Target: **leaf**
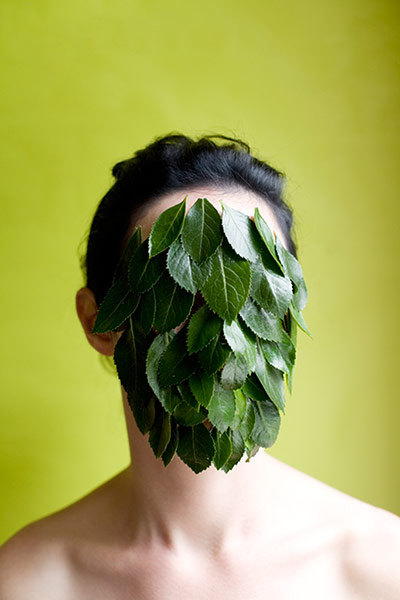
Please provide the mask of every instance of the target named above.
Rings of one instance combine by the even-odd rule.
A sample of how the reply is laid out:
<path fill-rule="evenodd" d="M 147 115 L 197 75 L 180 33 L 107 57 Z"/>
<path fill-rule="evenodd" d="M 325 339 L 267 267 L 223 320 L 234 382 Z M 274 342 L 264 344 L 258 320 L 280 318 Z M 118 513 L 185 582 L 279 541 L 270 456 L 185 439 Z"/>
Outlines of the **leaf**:
<path fill-rule="evenodd" d="M 300 311 L 296 310 L 296 309 L 291 303 L 290 308 L 290 312 L 293 318 L 296 323 L 305 333 L 311 337 L 312 337 L 302 314 Z"/>
<path fill-rule="evenodd" d="M 232 453 L 232 444 L 230 434 L 227 432 L 221 434 L 214 428 L 211 433 L 213 438 L 215 449 L 215 453 L 213 459 L 213 463 L 217 470 L 222 468 L 230 457 Z"/>
<path fill-rule="evenodd" d="M 214 253 L 216 249 L 221 242 L 222 238 L 221 218 L 218 212 L 212 204 L 206 198 L 200 199 L 200 197 L 187 213 L 184 226 L 182 232 L 182 239 L 183 245 L 187 253 L 197 262 L 201 263 Z"/>
<path fill-rule="evenodd" d="M 154 288 L 152 288 L 142 295 L 141 298 L 140 308 L 138 312 L 138 322 L 143 332 L 146 336 L 151 330 L 153 326 L 155 317 L 156 303 L 156 299 L 155 295 Z"/>
<path fill-rule="evenodd" d="M 253 405 L 255 417 L 255 424 L 251 435 L 254 442 L 258 445 L 264 448 L 270 448 L 274 443 L 278 435 L 280 426 L 280 416 L 279 412 L 272 402 L 268 400 L 262 402 L 254 401 Z"/>
<path fill-rule="evenodd" d="M 307 288 L 303 276 L 302 267 L 298 261 L 282 244 L 278 238 L 277 240 L 276 247 L 278 256 L 286 275 L 290 278 L 294 285 L 295 289 L 292 301 L 296 310 L 301 311 L 305 306 L 307 302 Z"/>
<path fill-rule="evenodd" d="M 278 343 L 265 340 L 261 340 L 260 344 L 265 358 L 269 364 L 283 372 L 289 374 L 294 365 L 295 355 L 294 349 L 292 345 L 276 344 Z M 291 343 L 289 337 L 289 342 Z"/>
<path fill-rule="evenodd" d="M 282 319 L 289 307 L 293 293 L 290 279 L 277 274 L 271 270 L 266 268 L 260 261 L 251 265 L 252 280 L 251 287 L 251 295 L 261 308 L 276 315 Z"/>
<path fill-rule="evenodd" d="M 165 210 L 156 220 L 152 227 L 148 242 L 149 254 L 150 258 L 155 256 L 170 246 L 177 238 L 181 232 L 185 217 L 186 205 L 186 196 L 183 201 Z"/>
<path fill-rule="evenodd" d="M 148 290 L 158 281 L 164 270 L 164 256 L 158 256 L 154 258 L 149 258 L 148 253 L 147 240 L 145 240 L 136 250 L 132 255 L 129 266 L 129 284 L 130 288 L 133 293 L 140 294 Z"/>
<path fill-rule="evenodd" d="M 236 355 L 243 355 L 247 363 L 249 371 L 252 372 L 256 366 L 257 356 L 257 348 L 255 335 L 248 331 L 237 319 L 230 324 L 224 323 L 223 329 L 225 337 L 230 347 Z"/>
<path fill-rule="evenodd" d="M 235 252 L 240 256 L 252 262 L 259 258 L 259 252 L 257 246 L 257 233 L 253 221 L 245 214 L 229 207 L 222 203 L 223 208 L 222 221 L 222 225 L 224 233 L 229 243 Z"/>
<path fill-rule="evenodd" d="M 167 266 L 170 274 L 173 278 L 181 287 L 194 294 L 204 284 L 211 272 L 211 266 L 208 260 L 199 265 L 194 261 L 190 257 L 185 250 L 179 238 L 173 243 L 169 249 L 167 257 Z"/>
<path fill-rule="evenodd" d="M 244 453 L 245 448 L 243 439 L 238 431 L 235 430 L 231 433 L 232 451 L 231 455 L 228 460 L 223 467 L 223 472 L 227 473 L 240 461 Z"/>
<path fill-rule="evenodd" d="M 186 382 L 184 382 L 177 386 L 179 393 L 182 399 L 183 400 L 198 411 L 200 410 L 199 403 L 196 398 L 192 392 L 188 382 L 184 381 Z"/>
<path fill-rule="evenodd" d="M 139 246 L 142 242 L 142 231 L 140 225 L 131 237 L 126 247 L 123 255 L 120 261 L 115 274 L 115 280 L 121 277 L 126 277 L 128 273 L 129 269 L 129 264 L 132 257 L 134 253 Z"/>
<path fill-rule="evenodd" d="M 257 362 L 255 372 L 261 384 L 276 407 L 284 412 L 285 400 L 283 384 L 283 375 L 280 371 L 269 364 L 265 359 L 260 348 L 257 354 Z"/>
<path fill-rule="evenodd" d="M 149 442 L 156 458 L 161 457 L 167 447 L 171 437 L 171 431 L 170 416 L 161 408 L 157 413 L 154 423 L 149 433 Z"/>
<path fill-rule="evenodd" d="M 156 297 L 156 311 L 154 321 L 154 326 L 160 333 L 169 331 L 174 328 L 179 326 L 189 315 L 193 302 L 194 296 L 181 288 L 170 276 L 168 272 L 164 272 L 154 289 Z"/>
<path fill-rule="evenodd" d="M 245 451 L 247 456 L 246 461 L 246 463 L 249 463 L 251 458 L 255 456 L 258 452 L 260 448 L 252 439 L 251 437 L 244 441 L 245 447 Z"/>
<path fill-rule="evenodd" d="M 251 298 L 248 298 L 245 303 L 239 314 L 250 329 L 261 338 L 279 342 L 287 338 L 287 334 L 283 329 L 281 320 L 275 315 L 266 311 L 255 303 Z"/>
<path fill-rule="evenodd" d="M 144 366 L 145 364 L 145 354 L 140 342 L 136 337 L 132 319 L 129 318 L 128 327 L 118 341 L 114 353 L 114 360 L 117 370 L 118 376 L 127 394 L 129 403 L 139 429 L 144 434 L 149 431 L 153 423 L 155 414 L 154 409 L 154 400 L 153 395 L 146 378 Z"/>
<path fill-rule="evenodd" d="M 222 329 L 222 320 L 209 309 L 207 305 L 203 305 L 191 316 L 188 328 L 187 341 L 188 350 L 190 354 L 197 352 L 206 346 Z"/>
<path fill-rule="evenodd" d="M 298 327 L 296 322 L 289 311 L 286 316 L 287 322 L 287 328 L 290 339 L 295 352 L 297 341 L 297 327 Z M 286 378 L 289 391 L 292 392 L 293 378 L 293 368 Z"/>
<path fill-rule="evenodd" d="M 202 294 L 210 308 L 224 320 L 230 322 L 235 318 L 247 299 L 250 287 L 250 265 L 246 260 L 239 258 L 234 258 L 233 253 L 226 248 L 220 247 L 215 253 L 212 258 L 211 269 L 211 274 L 201 289 Z"/>
<path fill-rule="evenodd" d="M 223 389 L 220 385 L 216 384 L 215 386 L 214 393 L 208 407 L 208 417 L 211 423 L 222 433 L 230 427 L 235 417 L 235 397 L 232 391 Z"/>
<path fill-rule="evenodd" d="M 257 229 L 261 237 L 269 252 L 275 260 L 281 270 L 281 266 L 278 260 L 275 247 L 275 235 L 274 235 L 265 219 L 262 216 L 258 208 L 256 206 L 254 216 L 254 222 Z"/>
<path fill-rule="evenodd" d="M 186 346 L 185 339 L 182 333 L 172 338 L 162 354 L 159 364 L 159 382 L 162 387 L 168 387 L 180 383 L 188 378 L 194 371 L 196 367 L 196 362 L 193 357 L 189 356 Z"/>
<path fill-rule="evenodd" d="M 207 417 L 207 412 L 202 406 L 197 409 L 189 405 L 186 401 L 181 401 L 176 407 L 173 414 L 174 414 L 175 421 L 181 425 L 190 426 L 194 426 L 199 424 L 203 422 Z"/>
<path fill-rule="evenodd" d="M 182 461 L 190 467 L 195 473 L 199 473 L 210 466 L 214 455 L 214 444 L 210 433 L 203 424 L 192 427 L 179 427 L 179 440 L 177 452 Z"/>
<path fill-rule="evenodd" d="M 242 386 L 247 376 L 249 369 L 245 357 L 241 354 L 231 354 L 227 360 L 221 374 L 221 384 L 224 389 L 231 390 L 236 390 Z"/>
<path fill-rule="evenodd" d="M 229 348 L 223 339 L 221 333 L 220 333 L 204 348 L 198 353 L 199 362 L 207 375 L 212 375 L 218 371 L 224 364 L 230 353 Z"/>
<path fill-rule="evenodd" d="M 234 390 L 235 402 L 235 412 L 234 419 L 231 425 L 231 430 L 238 428 L 243 419 L 245 415 L 247 403 L 247 399 L 241 389 Z"/>
<path fill-rule="evenodd" d="M 128 401 L 138 428 L 142 434 L 146 434 L 150 430 L 155 418 L 155 404 L 156 400 L 153 394 L 149 399 L 145 395 L 133 397 L 128 396 Z"/>
<path fill-rule="evenodd" d="M 251 438 L 248 438 L 245 442 L 245 449 L 247 456 L 246 462 L 249 462 L 252 457 L 256 455 L 260 448 Z"/>
<path fill-rule="evenodd" d="M 210 401 L 214 391 L 214 379 L 213 375 L 209 376 L 204 373 L 194 373 L 189 379 L 189 384 L 190 388 L 198 403 L 204 407 L 208 407 Z"/>
<path fill-rule="evenodd" d="M 124 278 L 120 278 L 114 283 L 108 291 L 103 301 L 100 306 L 96 319 L 92 333 L 98 334 L 103 333 L 117 329 L 137 308 L 139 301 L 139 297 L 131 293 Z"/>
<path fill-rule="evenodd" d="M 255 374 L 252 374 L 247 378 L 245 383 L 242 388 L 242 391 L 250 398 L 255 401 L 263 402 L 270 399 L 267 393 L 264 388 Z"/>
<path fill-rule="evenodd" d="M 246 410 L 243 418 L 238 428 L 239 431 L 242 437 L 245 442 L 251 436 L 254 426 L 255 421 L 255 417 L 252 400 L 247 399 Z"/>
<path fill-rule="evenodd" d="M 162 388 L 160 383 L 158 374 L 159 364 L 161 357 L 168 345 L 171 337 L 167 334 L 156 336 L 149 348 L 147 353 L 146 368 L 147 380 L 153 391 L 167 412 L 172 413 L 175 408 L 180 401 L 180 398 L 175 394 L 171 388 Z"/>
<path fill-rule="evenodd" d="M 170 419 L 171 433 L 170 440 L 163 454 L 162 455 L 162 459 L 165 467 L 171 462 L 175 455 L 177 449 L 178 441 L 178 429 L 174 418 L 173 417 Z"/>

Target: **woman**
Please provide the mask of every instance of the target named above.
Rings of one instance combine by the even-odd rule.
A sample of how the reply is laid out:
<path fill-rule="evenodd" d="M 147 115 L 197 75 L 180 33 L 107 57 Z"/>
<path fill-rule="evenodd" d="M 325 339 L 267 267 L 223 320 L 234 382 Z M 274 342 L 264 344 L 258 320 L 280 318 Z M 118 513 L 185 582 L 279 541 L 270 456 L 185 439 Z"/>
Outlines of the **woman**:
<path fill-rule="evenodd" d="M 259 451 L 248 463 L 242 460 L 227 475 L 211 467 L 197 475 L 176 456 L 168 466 L 156 459 L 145 436 L 138 430 L 123 387 L 122 391 L 131 455 L 131 466 L 74 504 L 24 528 L 3 546 L 0 558 L 1 599 L 138 599 L 202 598 L 257 599 L 316 598 L 320 599 L 397 598 L 399 594 L 400 527 L 396 516 L 353 499 Z M 77 312 L 88 341 L 101 355 L 112 356 L 120 333 L 92 333 L 99 307 L 111 284 L 120 258 L 135 228 L 141 224 L 144 239 L 159 215 L 186 197 L 187 209 L 199 198 L 206 198 L 218 209 L 222 198 L 233 208 L 252 216 L 256 207 L 290 253 L 296 254 L 291 234 L 292 214 L 281 198 L 282 175 L 250 155 L 244 143 L 224 138 L 203 138 L 196 141 L 181 135 L 161 138 L 114 168 L 115 183 L 101 202 L 92 223 L 85 262 L 86 286 L 78 291 L 76 299 Z"/>

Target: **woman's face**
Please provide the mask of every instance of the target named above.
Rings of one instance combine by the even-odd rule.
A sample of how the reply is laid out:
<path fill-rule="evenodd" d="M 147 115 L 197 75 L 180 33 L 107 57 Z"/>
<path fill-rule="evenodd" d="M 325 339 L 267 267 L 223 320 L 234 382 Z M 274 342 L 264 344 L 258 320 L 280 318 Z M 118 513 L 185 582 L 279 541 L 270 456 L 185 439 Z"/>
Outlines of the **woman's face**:
<path fill-rule="evenodd" d="M 220 201 L 224 202 L 230 207 L 248 215 L 253 218 L 255 208 L 258 207 L 262 215 L 267 222 L 270 228 L 280 239 L 282 243 L 286 246 L 285 239 L 273 211 L 262 198 L 256 194 L 241 188 L 230 189 L 207 187 L 175 191 L 161 197 L 151 202 L 137 211 L 134 217 L 134 227 L 142 226 L 142 239 L 148 238 L 153 224 L 160 214 L 170 207 L 182 201 L 187 194 L 186 206 L 188 211 L 198 198 L 207 198 L 221 214 L 221 206 Z"/>

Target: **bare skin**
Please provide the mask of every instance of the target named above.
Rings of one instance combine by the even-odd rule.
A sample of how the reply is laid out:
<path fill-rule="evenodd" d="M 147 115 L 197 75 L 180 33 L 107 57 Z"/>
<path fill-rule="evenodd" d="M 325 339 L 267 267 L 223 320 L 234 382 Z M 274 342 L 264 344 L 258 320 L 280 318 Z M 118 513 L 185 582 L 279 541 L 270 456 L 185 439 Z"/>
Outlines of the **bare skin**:
<path fill-rule="evenodd" d="M 177 456 L 167 468 L 153 454 L 146 438 L 137 429 L 123 389 L 122 391 L 131 455 L 129 467 L 72 505 L 24 528 L 6 543 L 0 551 L 0 600 L 104 600 L 224 599 L 239 600 L 272 598 L 276 600 L 299 598 L 333 600 L 372 599 L 389 600 L 400 597 L 400 518 L 354 499 L 290 467 L 261 451 L 248 464 L 244 460 L 227 475 L 212 468 L 196 476 Z M 112 334 L 94 335 L 90 333 L 98 309 L 91 291 L 84 287 L 77 295 L 78 314 L 89 342 L 101 353 L 112 355 L 116 340 Z M 257 198 L 242 191 L 230 191 L 228 204 L 251 215 L 256 204 L 279 236 L 279 229 L 273 217 Z M 146 236 L 158 214 L 182 198 L 182 194 L 171 194 L 151 206 L 146 214 L 138 215 Z M 198 197 L 208 197 L 217 207 L 223 191 L 210 190 L 192 190 L 188 198 L 189 207 Z"/>

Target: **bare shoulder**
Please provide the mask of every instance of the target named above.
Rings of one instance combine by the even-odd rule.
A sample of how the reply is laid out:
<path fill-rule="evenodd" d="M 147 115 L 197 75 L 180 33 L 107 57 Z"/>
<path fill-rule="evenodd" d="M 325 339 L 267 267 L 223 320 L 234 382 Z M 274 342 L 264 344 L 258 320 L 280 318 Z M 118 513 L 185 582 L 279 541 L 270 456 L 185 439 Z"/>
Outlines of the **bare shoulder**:
<path fill-rule="evenodd" d="M 73 597 L 73 561 L 76 548 L 94 542 L 101 534 L 100 522 L 115 488 L 118 484 L 122 474 L 119 474 L 69 506 L 24 527 L 6 542 L 0 549 L 0 600 L 20 600 L 28 598 L 32 600 L 47 598 L 57 600 L 69 599 Z"/>
<path fill-rule="evenodd" d="M 359 591 L 361 597 L 387 600 L 398 599 L 400 589 L 400 518 L 393 514 L 381 509 L 362 503 L 357 503 L 358 507 L 354 515 L 354 520 L 350 528 L 344 555 L 344 564 L 347 576 L 353 587 Z"/>
<path fill-rule="evenodd" d="M 287 471 L 288 488 L 297 489 L 296 500 L 303 508 L 304 518 L 309 526 L 307 529 L 318 535 L 325 531 L 326 535 L 324 545 L 327 554 L 332 557 L 339 570 L 348 590 L 357 598 L 391 600 L 399 597 L 400 583 L 400 518 L 392 513 L 359 500 L 284 464 L 282 468 Z"/>

